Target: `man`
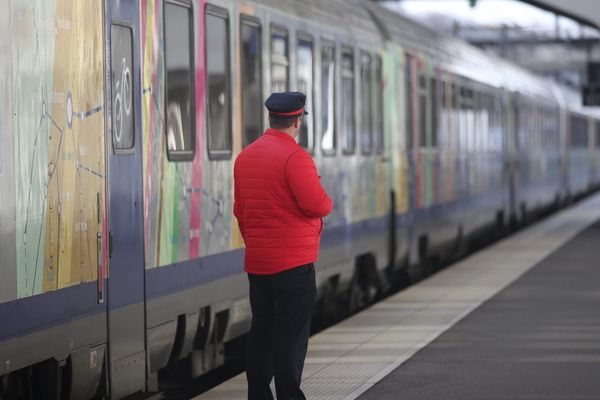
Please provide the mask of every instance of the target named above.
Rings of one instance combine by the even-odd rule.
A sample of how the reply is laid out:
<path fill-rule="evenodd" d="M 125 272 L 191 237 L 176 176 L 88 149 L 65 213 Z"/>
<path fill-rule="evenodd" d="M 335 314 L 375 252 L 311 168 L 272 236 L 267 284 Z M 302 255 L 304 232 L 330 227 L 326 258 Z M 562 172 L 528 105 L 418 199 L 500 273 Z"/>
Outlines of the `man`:
<path fill-rule="evenodd" d="M 234 168 L 235 195 L 234 212 L 246 246 L 244 271 L 248 273 L 250 302 L 253 316 L 251 330 L 248 336 L 246 370 L 249 400 L 264 400 L 273 399 L 269 385 L 274 376 L 277 400 L 306 399 L 300 388 L 301 377 L 308 344 L 311 314 L 316 296 L 314 263 L 318 257 L 322 220 L 332 210 L 332 202 L 321 185 L 315 164 L 308 152 L 299 146 L 295 139 L 299 134 L 303 115 L 308 114 L 304 109 L 306 95 L 296 92 L 272 93 L 265 103 L 269 113 L 270 128 L 237 157 Z"/>

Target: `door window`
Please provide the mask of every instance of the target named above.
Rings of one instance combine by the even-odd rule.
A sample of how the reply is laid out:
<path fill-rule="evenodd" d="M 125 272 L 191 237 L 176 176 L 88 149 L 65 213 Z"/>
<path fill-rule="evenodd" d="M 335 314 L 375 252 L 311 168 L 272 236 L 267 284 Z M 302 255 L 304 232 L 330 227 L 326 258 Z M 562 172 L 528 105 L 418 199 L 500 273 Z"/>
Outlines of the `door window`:
<path fill-rule="evenodd" d="M 133 76 L 132 53 L 133 49 L 132 42 L 132 32 L 131 28 L 121 25 L 112 25 L 111 30 L 111 71 L 112 93 L 112 138 L 113 148 L 116 153 L 130 153 L 134 146 L 134 118 L 133 95 Z"/>

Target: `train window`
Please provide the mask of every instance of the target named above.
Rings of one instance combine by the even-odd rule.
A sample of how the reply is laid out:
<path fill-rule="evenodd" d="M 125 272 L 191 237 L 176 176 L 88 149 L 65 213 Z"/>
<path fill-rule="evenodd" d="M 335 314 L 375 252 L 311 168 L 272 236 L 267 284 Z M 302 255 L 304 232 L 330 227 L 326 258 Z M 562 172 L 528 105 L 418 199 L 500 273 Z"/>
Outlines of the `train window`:
<path fill-rule="evenodd" d="M 262 72 L 261 29 L 260 22 L 253 18 L 242 15 L 241 20 L 240 38 L 242 55 L 241 58 L 242 108 L 242 112 L 243 116 L 242 120 L 243 144 L 244 147 L 256 140 L 262 134 L 263 111 L 261 99 L 262 99 L 262 87 L 261 70 Z"/>
<path fill-rule="evenodd" d="M 595 126 L 595 140 L 596 138 L 595 146 L 596 148 L 600 148 L 600 121 L 596 121 Z"/>
<path fill-rule="evenodd" d="M 453 150 L 457 153 L 460 149 L 461 118 L 460 119 L 461 114 L 459 102 L 459 98 L 458 87 L 456 84 L 451 84 L 451 101 L 452 123 Z"/>
<path fill-rule="evenodd" d="M 229 52 L 230 47 L 228 29 L 229 20 L 227 12 L 223 9 L 208 5 L 206 16 L 206 67 L 208 123 L 208 151 L 211 159 L 230 159 L 232 147 L 231 120 L 231 82 Z"/>
<path fill-rule="evenodd" d="M 288 32 L 283 28 L 272 26 L 271 41 L 271 86 L 272 92 L 284 92 L 288 90 L 289 84 L 288 38 Z"/>
<path fill-rule="evenodd" d="M 427 112 L 428 114 L 427 105 L 427 82 L 425 76 L 419 76 L 419 103 L 418 101 L 419 109 L 418 108 L 419 117 L 420 147 L 427 147 Z"/>
<path fill-rule="evenodd" d="M 321 104 L 322 122 L 321 131 L 322 129 L 321 146 L 322 150 L 325 155 L 331 155 L 335 153 L 336 146 L 335 127 L 335 95 L 334 91 L 335 71 L 335 46 L 332 42 L 323 41 L 321 49 Z"/>
<path fill-rule="evenodd" d="M 134 146 L 134 126 L 133 85 L 132 72 L 134 71 L 132 63 L 133 59 L 132 55 L 133 51 L 133 35 L 130 27 L 113 24 L 111 28 L 111 70 L 112 92 L 112 140 L 114 152 L 119 154 L 130 153 Z"/>
<path fill-rule="evenodd" d="M 464 88 L 465 114 L 465 123 L 464 127 L 465 131 L 465 137 L 464 141 L 467 152 L 472 152 L 474 149 L 474 135 L 475 131 L 474 122 L 474 92 L 472 89 Z"/>
<path fill-rule="evenodd" d="M 314 150 L 314 123 L 313 94 L 314 83 L 313 46 L 313 41 L 311 36 L 303 33 L 299 33 L 297 47 L 297 77 L 298 91 L 306 95 L 306 100 L 305 107 L 308 111 L 309 115 L 304 116 L 299 135 L 299 144 L 304 148 L 311 152 Z"/>
<path fill-rule="evenodd" d="M 478 91 L 475 91 L 474 96 L 474 110 L 473 117 L 474 121 L 473 140 L 473 149 L 477 152 L 481 151 L 483 147 L 483 128 L 482 117 L 484 105 L 484 94 Z"/>
<path fill-rule="evenodd" d="M 369 154 L 372 149 L 372 138 L 371 134 L 372 118 L 371 65 L 371 56 L 366 52 L 361 52 L 360 60 L 360 88 L 361 110 L 360 126 L 361 146 L 362 152 L 365 154 Z"/>
<path fill-rule="evenodd" d="M 440 81 L 440 100 L 439 107 L 440 105 L 438 136 L 438 144 L 441 149 L 448 149 L 448 140 L 449 136 L 448 132 L 449 126 L 449 115 L 448 102 L 447 100 L 448 96 L 447 83 L 444 81 Z"/>
<path fill-rule="evenodd" d="M 576 115 L 570 115 L 570 143 L 572 148 L 584 148 L 588 146 L 588 121 L 584 117 Z"/>
<path fill-rule="evenodd" d="M 342 67 L 342 96 L 344 100 L 341 105 L 342 107 L 342 125 L 341 130 L 344 136 L 343 151 L 346 154 L 350 154 L 354 153 L 355 147 L 355 138 L 356 136 L 354 118 L 355 120 L 354 93 L 354 57 L 351 49 L 347 49 L 343 52 L 341 65 Z"/>
<path fill-rule="evenodd" d="M 382 60 L 380 56 L 377 56 L 374 61 L 375 76 L 374 87 L 371 91 L 374 95 L 373 99 L 374 105 L 373 121 L 374 127 L 373 131 L 374 135 L 374 145 L 377 152 L 379 154 L 383 153 L 384 146 L 383 105 L 383 81 Z"/>
<path fill-rule="evenodd" d="M 412 77 L 413 71 L 413 63 L 411 55 L 406 55 L 405 85 L 406 95 L 405 102 L 406 124 L 407 148 L 412 149 L 414 144 L 414 140 L 413 136 L 414 132 L 413 119 L 414 112 L 413 89 L 413 81 Z"/>
<path fill-rule="evenodd" d="M 429 145 L 431 147 L 437 147 L 437 141 L 439 120 L 439 116 L 438 114 L 439 108 L 437 88 L 437 82 L 435 78 L 430 78 L 429 86 L 431 106 L 431 141 Z"/>
<path fill-rule="evenodd" d="M 192 7 L 184 3 L 167 1 L 164 6 L 165 65 L 166 69 L 166 131 L 168 158 L 172 161 L 181 161 L 190 160 L 194 157 L 195 139 L 194 80 L 194 42 Z"/>

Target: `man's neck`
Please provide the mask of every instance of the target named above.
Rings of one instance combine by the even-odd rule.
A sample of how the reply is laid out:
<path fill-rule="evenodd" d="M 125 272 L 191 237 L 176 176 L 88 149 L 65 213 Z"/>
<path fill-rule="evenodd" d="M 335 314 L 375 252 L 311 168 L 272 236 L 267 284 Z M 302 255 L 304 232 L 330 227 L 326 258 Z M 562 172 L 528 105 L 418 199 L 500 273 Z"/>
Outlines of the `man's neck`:
<path fill-rule="evenodd" d="M 284 133 L 290 136 L 294 139 L 296 139 L 296 135 L 297 136 L 293 130 L 291 129 L 276 129 L 278 131 L 282 133 Z M 272 128 L 274 129 L 276 128 Z"/>

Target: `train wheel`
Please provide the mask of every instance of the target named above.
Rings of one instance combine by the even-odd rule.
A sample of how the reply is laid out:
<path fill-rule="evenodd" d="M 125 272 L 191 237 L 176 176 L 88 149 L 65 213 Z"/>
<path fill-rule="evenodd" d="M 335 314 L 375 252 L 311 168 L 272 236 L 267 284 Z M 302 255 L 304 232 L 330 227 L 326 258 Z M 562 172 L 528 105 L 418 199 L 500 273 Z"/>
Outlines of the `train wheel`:
<path fill-rule="evenodd" d="M 66 392 L 68 391 L 65 383 L 64 367 L 56 359 L 50 359 L 37 364 L 32 367 L 31 381 L 32 393 L 31 399 L 36 400 L 60 400 L 62 391 Z"/>
<path fill-rule="evenodd" d="M 337 320 L 339 317 L 340 312 L 339 307 L 339 301 L 337 297 L 337 279 L 340 277 L 334 277 L 326 282 L 323 287 L 321 296 L 316 306 L 318 318 L 322 323 L 326 324 L 329 322 Z"/>
<path fill-rule="evenodd" d="M 374 255 L 368 254 L 358 258 L 354 274 L 350 285 L 348 299 L 348 309 L 351 314 L 365 308 L 374 302 L 379 291 L 379 289 Z"/>

